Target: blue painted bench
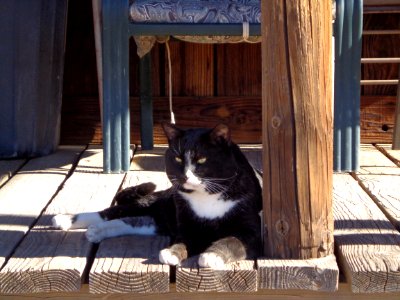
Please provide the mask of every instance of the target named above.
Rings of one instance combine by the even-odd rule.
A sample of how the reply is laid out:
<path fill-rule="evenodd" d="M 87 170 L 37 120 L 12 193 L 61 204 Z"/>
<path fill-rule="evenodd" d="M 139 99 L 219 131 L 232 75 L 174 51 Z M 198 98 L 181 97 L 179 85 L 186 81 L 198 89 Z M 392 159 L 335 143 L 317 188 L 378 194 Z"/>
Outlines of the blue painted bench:
<path fill-rule="evenodd" d="M 177 35 L 207 36 L 211 35 L 220 36 L 243 36 L 243 21 L 249 21 L 249 36 L 256 36 L 261 34 L 260 23 L 249 20 L 242 20 L 241 22 L 227 23 L 222 19 L 218 21 L 203 14 L 204 18 L 198 18 L 195 13 L 186 19 L 163 20 L 162 17 L 169 16 L 171 6 L 182 4 L 186 6 L 186 11 L 191 8 L 225 4 L 228 9 L 235 5 L 254 5 L 260 7 L 260 1 L 248 0 L 229 0 L 225 1 L 209 0 L 190 0 L 186 1 L 170 0 L 152 0 L 146 1 L 140 0 L 134 1 L 134 5 L 145 7 L 141 4 L 154 5 L 153 9 L 149 6 L 142 11 L 143 20 L 133 21 L 129 13 L 132 9 L 128 0 L 102 0 L 102 53 L 103 83 L 103 136 L 104 158 L 104 172 L 110 173 L 126 172 L 129 168 L 130 137 L 129 104 L 129 50 L 129 37 L 134 36 Z M 359 123 L 360 119 L 359 107 L 360 99 L 360 66 L 362 22 L 362 0 L 350 1 L 336 0 L 335 41 L 335 82 L 334 89 L 335 93 L 334 152 L 334 169 L 338 171 L 356 170 L 358 166 L 358 154 L 360 139 Z M 141 91 L 141 122 L 142 144 L 148 148 L 152 148 L 153 131 L 152 108 L 150 92 L 148 88 Z M 141 70 L 141 83 L 145 87 L 149 82 L 149 73 L 142 70 L 149 70 L 150 62 L 148 54 L 142 58 L 140 64 Z M 179 13 L 174 15 L 185 18 L 185 8 L 180 7 Z M 140 10 L 136 8 L 136 12 L 140 14 Z"/>

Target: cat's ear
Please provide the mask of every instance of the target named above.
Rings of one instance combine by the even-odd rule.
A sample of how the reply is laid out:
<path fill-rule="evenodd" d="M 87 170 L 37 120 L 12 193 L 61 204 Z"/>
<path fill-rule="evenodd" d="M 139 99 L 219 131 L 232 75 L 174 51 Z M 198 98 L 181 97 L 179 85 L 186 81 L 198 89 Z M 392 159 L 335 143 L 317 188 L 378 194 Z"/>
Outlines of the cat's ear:
<path fill-rule="evenodd" d="M 170 141 L 180 137 L 183 135 L 184 131 L 178 128 L 174 125 L 169 123 L 163 122 L 161 124 L 165 134 L 168 140 Z"/>
<path fill-rule="evenodd" d="M 231 140 L 231 135 L 230 130 L 228 126 L 224 124 L 219 124 L 212 130 L 210 136 L 212 141 L 215 142 L 225 142 L 228 144 L 230 144 Z"/>

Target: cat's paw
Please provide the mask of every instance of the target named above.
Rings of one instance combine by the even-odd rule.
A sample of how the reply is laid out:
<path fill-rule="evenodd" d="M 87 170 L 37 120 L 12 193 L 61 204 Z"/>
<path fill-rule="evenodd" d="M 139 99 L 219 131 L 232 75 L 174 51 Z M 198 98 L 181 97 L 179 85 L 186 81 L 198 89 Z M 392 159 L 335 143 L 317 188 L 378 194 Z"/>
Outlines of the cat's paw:
<path fill-rule="evenodd" d="M 221 269 L 224 267 L 225 263 L 222 257 L 217 254 L 213 252 L 205 252 L 201 254 L 198 260 L 198 263 L 200 267 L 210 268 L 215 269 Z"/>
<path fill-rule="evenodd" d="M 160 251 L 159 255 L 159 259 L 161 263 L 169 265 L 175 266 L 180 264 L 180 261 L 178 257 L 172 253 L 170 249 L 167 248 Z"/>
<path fill-rule="evenodd" d="M 90 225 L 87 229 L 86 233 L 85 233 L 87 240 L 93 243 L 97 243 L 101 242 L 104 238 L 102 227 L 98 225 Z"/>
<path fill-rule="evenodd" d="M 53 227 L 64 230 L 68 230 L 72 227 L 73 219 L 73 215 L 61 214 L 57 215 L 52 218 L 52 223 Z"/>

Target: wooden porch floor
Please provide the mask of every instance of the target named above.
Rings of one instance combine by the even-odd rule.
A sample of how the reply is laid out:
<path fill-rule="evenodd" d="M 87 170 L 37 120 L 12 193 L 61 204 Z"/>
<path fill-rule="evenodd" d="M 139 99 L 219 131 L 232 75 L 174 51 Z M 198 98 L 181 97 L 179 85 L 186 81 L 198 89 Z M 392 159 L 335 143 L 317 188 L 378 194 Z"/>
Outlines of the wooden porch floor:
<path fill-rule="evenodd" d="M 400 151 L 392 151 L 387 145 L 363 145 L 361 149 L 361 170 L 356 174 L 334 174 L 335 257 L 341 273 L 338 292 L 322 292 L 309 290 L 325 290 L 321 286 L 332 273 L 323 269 L 318 263 L 311 268 L 298 269 L 284 266 L 281 278 L 265 280 L 260 270 L 261 262 L 245 261 L 228 267 L 220 272 L 200 271 L 191 260 L 177 269 L 158 264 L 158 251 L 168 243 L 167 238 L 135 236 L 113 238 L 94 245 L 86 241 L 83 229 L 65 232 L 51 228 L 51 217 L 57 214 L 100 210 L 110 205 L 115 194 L 121 188 L 149 181 L 156 181 L 160 187 L 167 187 L 169 183 L 163 171 L 163 146 L 149 152 L 136 151 L 129 172 L 125 174 L 102 174 L 102 150 L 95 147 L 62 147 L 55 153 L 49 156 L 27 160 L 0 160 L 0 299 L 19 299 L 23 297 L 48 298 L 128 298 L 175 299 L 179 297 L 197 299 L 210 297 L 209 293 L 187 293 L 200 291 L 221 292 L 212 294 L 212 298 L 263 299 L 287 299 L 300 296 L 312 299 L 362 299 L 382 297 L 386 299 L 400 299 Z M 261 146 L 244 147 L 249 158 L 257 169 L 262 169 Z M 301 285 L 294 286 L 290 278 L 295 278 Z M 238 293 L 225 293 L 234 290 Z"/>

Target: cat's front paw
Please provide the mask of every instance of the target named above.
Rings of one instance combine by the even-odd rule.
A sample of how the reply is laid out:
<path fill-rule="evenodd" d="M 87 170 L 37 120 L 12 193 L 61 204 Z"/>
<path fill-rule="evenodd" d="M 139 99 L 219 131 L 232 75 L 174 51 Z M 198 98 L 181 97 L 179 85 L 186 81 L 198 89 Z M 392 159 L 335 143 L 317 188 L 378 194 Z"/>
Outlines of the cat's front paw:
<path fill-rule="evenodd" d="M 101 242 L 104 238 L 102 227 L 98 225 L 90 225 L 87 229 L 86 233 L 85 233 L 87 240 L 93 243 L 97 243 Z"/>
<path fill-rule="evenodd" d="M 159 259 L 161 263 L 169 265 L 175 266 L 180 264 L 180 260 L 177 256 L 172 253 L 170 249 L 167 248 L 160 251 L 159 255 Z"/>
<path fill-rule="evenodd" d="M 73 219 L 73 215 L 61 214 L 57 215 L 52 218 L 52 223 L 53 227 L 64 230 L 68 230 L 72 227 Z"/>
<path fill-rule="evenodd" d="M 224 267 L 225 263 L 222 257 L 217 254 L 213 252 L 205 252 L 201 254 L 198 260 L 198 263 L 200 267 L 210 268 L 215 269 L 221 269 Z"/>

